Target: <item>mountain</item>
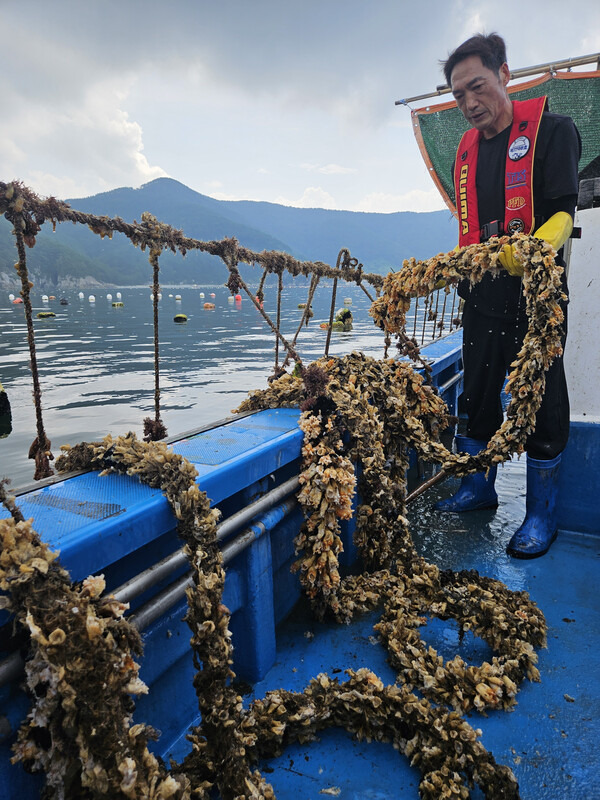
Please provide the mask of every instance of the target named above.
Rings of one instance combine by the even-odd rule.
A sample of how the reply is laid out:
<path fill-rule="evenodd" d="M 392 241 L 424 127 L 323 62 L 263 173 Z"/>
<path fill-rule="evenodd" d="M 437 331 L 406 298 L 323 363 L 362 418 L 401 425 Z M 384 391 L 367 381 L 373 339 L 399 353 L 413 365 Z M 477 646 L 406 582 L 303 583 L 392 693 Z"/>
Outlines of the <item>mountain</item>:
<path fill-rule="evenodd" d="M 424 258 L 453 247 L 456 240 L 456 224 L 450 213 L 445 211 L 424 213 L 401 212 L 389 214 L 294 208 L 265 202 L 243 201 L 220 201 L 194 191 L 180 182 L 161 177 L 137 189 L 125 188 L 67 201 L 74 209 L 97 215 L 118 216 L 127 221 L 139 220 L 143 211 L 147 211 L 191 237 L 205 241 L 234 236 L 244 246 L 256 251 L 271 250 L 285 251 L 302 260 L 319 260 L 334 265 L 340 248 L 345 247 L 363 264 L 366 271 L 384 273 L 401 265 L 403 259 L 412 256 Z M 33 250 L 28 251 L 28 266 L 39 289 L 48 289 L 79 285 L 83 287 L 95 282 L 119 286 L 151 283 L 151 270 L 146 254 L 133 247 L 121 233 L 109 240 L 93 235 L 85 226 L 62 223 L 53 234 L 49 225 L 44 225 Z M 160 260 L 161 272 L 160 279 L 162 284 L 223 284 L 226 279 L 226 270 L 220 259 L 203 253 L 189 252 L 185 258 L 165 251 Z M 12 267 L 17 255 L 9 223 L 0 219 L 0 286 L 16 286 L 16 274 Z"/>

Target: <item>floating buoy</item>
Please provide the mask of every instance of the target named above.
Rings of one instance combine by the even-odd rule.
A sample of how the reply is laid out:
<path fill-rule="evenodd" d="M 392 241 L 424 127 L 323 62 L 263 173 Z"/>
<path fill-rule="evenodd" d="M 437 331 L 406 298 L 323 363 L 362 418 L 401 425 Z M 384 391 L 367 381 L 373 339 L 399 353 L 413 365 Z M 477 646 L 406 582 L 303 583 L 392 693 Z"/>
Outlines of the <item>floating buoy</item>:
<path fill-rule="evenodd" d="M 122 296 L 121 292 L 117 292 L 116 295 L 117 300 L 121 300 Z"/>
<path fill-rule="evenodd" d="M 50 295 L 49 298 L 49 300 L 54 300 L 57 298 L 53 295 Z"/>
<path fill-rule="evenodd" d="M 170 298 L 174 297 L 173 296 L 173 294 L 171 293 L 167 296 Z"/>
<path fill-rule="evenodd" d="M 14 294 L 10 293 L 9 296 L 9 300 L 12 302 L 15 298 Z"/>
<path fill-rule="evenodd" d="M 341 308 L 336 313 L 335 320 L 332 325 L 332 330 L 341 331 L 348 331 L 352 330 L 353 316 L 349 308 Z"/>
<path fill-rule="evenodd" d="M 306 308 L 306 303 L 299 303 L 297 307 L 298 309 L 302 309 Z"/>
<path fill-rule="evenodd" d="M 48 302 L 48 298 L 49 299 L 47 295 L 42 295 L 42 302 Z"/>
<path fill-rule="evenodd" d="M 343 303 L 344 301 L 344 305 L 351 305 L 352 303 L 352 298 L 348 297 L 345 297 Z"/>
<path fill-rule="evenodd" d="M 235 295 L 235 300 L 237 301 L 241 301 L 242 299 L 241 293 L 240 295 L 239 293 Z"/>
<path fill-rule="evenodd" d="M 42 312 L 38 312 L 37 317 L 41 319 L 49 318 L 54 317 L 56 316 L 54 312 L 50 311 L 40 311 Z"/>
<path fill-rule="evenodd" d="M 11 302 L 14 304 L 22 304 L 23 302 L 22 298 L 16 298 Z"/>
<path fill-rule="evenodd" d="M 230 295 L 228 295 L 227 300 L 229 303 L 233 303 L 234 301 L 234 297 Z"/>
<path fill-rule="evenodd" d="M 162 299 L 162 294 L 160 291 L 157 296 L 159 301 Z M 150 295 L 150 298 L 153 302 L 154 298 L 154 294 L 152 292 Z M 170 295 L 171 297 L 173 296 L 171 295 Z"/>
<path fill-rule="evenodd" d="M 84 294 L 85 293 L 81 292 L 80 291 L 78 295 L 79 299 L 83 299 L 84 298 Z"/>
<path fill-rule="evenodd" d="M 108 301 L 112 301 L 112 293 L 111 295 L 110 293 L 106 295 L 106 297 Z"/>
<path fill-rule="evenodd" d="M 68 305 L 68 301 L 67 298 L 63 297 L 60 300 L 60 304 L 63 305 Z"/>
<path fill-rule="evenodd" d="M 112 303 L 112 307 L 117 308 L 124 307 L 124 306 L 123 302 L 117 301 L 113 302 Z"/>
<path fill-rule="evenodd" d="M 182 323 L 187 322 L 188 317 L 184 314 L 176 314 L 173 319 L 174 322 L 178 323 Z"/>
<path fill-rule="evenodd" d="M 208 310 L 215 309 L 215 303 L 205 302 L 203 308 Z"/>
<path fill-rule="evenodd" d="M 200 298 L 204 298 L 205 297 L 205 293 L 204 292 L 200 292 L 199 295 Z"/>
<path fill-rule="evenodd" d="M 90 303 L 95 303 L 95 299 L 96 299 L 94 295 L 89 295 L 88 299 Z"/>
<path fill-rule="evenodd" d="M 321 323 L 319 327 L 322 329 L 328 329 L 329 326 L 328 323 L 324 322 L 322 323 Z"/>
<path fill-rule="evenodd" d="M 211 293 L 210 296 L 210 297 L 214 297 L 212 298 L 216 297 L 215 293 Z"/>
<path fill-rule="evenodd" d="M 176 302 L 177 301 L 181 301 L 181 295 L 177 294 L 175 297 Z"/>

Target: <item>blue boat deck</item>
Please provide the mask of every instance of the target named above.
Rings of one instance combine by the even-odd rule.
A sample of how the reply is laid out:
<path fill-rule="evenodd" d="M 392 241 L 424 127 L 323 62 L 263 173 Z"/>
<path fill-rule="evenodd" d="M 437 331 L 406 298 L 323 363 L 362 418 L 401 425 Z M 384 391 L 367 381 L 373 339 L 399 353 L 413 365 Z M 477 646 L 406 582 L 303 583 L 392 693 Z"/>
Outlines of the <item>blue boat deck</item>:
<path fill-rule="evenodd" d="M 499 510 L 445 515 L 430 510 L 434 500 L 451 492 L 453 480 L 418 498 L 410 508 L 411 531 L 420 553 L 440 567 L 456 570 L 474 569 L 505 582 L 510 589 L 526 590 L 545 613 L 548 625 L 548 648 L 538 652 L 541 683 L 522 682 L 514 711 L 489 711 L 487 717 L 473 712 L 466 717 L 473 727 L 482 729 L 481 741 L 500 763 L 511 767 L 519 783 L 522 800 L 589 800 L 600 797 L 600 754 L 597 747 L 600 713 L 600 671 L 597 664 L 600 627 L 597 598 L 600 575 L 600 539 L 595 536 L 561 533 L 545 558 L 531 561 L 514 560 L 503 550 L 524 515 L 525 461 L 515 460 L 500 468 L 497 484 L 500 501 Z M 345 731 L 331 730 L 319 734 L 319 741 L 308 745 L 292 744 L 279 758 L 263 762 L 279 800 L 318 800 L 324 789 L 350 800 L 417 800 L 420 772 L 390 745 L 355 741 Z M 255 697 L 282 686 L 301 691 L 319 671 L 344 679 L 343 669 L 369 667 L 385 682 L 392 683 L 397 679 L 373 630 L 379 614 L 369 614 L 349 627 L 315 622 L 299 607 L 278 630 L 278 660 L 265 678 L 253 688 Z M 477 664 L 492 657 L 488 645 L 468 634 L 460 644 L 457 624 L 433 619 L 420 633 L 446 660 L 460 653 L 467 663 Z M 472 798 L 484 797 L 477 787 L 471 793 Z"/>

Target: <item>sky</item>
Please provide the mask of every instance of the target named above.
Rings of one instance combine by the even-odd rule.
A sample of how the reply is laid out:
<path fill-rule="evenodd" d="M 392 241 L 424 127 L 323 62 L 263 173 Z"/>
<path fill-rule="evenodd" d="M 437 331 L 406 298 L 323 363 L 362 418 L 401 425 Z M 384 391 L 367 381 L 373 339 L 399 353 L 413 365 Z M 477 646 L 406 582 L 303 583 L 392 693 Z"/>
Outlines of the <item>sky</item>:
<path fill-rule="evenodd" d="M 24 0 L 0 0 L 0 39 L 2 46 L 0 85 L 0 181 L 20 180 L 43 196 L 78 198 L 124 186 L 137 187 L 159 177 L 170 177 L 216 199 L 265 201 L 294 206 L 377 212 L 428 211 L 446 208 L 421 159 L 412 131 L 409 108 L 395 105 L 396 100 L 432 91 L 444 81 L 439 62 L 474 32 L 497 32 L 505 38 L 511 69 L 600 52 L 600 1 L 578 0 L 573 6 L 561 0 L 344 0 Z"/>

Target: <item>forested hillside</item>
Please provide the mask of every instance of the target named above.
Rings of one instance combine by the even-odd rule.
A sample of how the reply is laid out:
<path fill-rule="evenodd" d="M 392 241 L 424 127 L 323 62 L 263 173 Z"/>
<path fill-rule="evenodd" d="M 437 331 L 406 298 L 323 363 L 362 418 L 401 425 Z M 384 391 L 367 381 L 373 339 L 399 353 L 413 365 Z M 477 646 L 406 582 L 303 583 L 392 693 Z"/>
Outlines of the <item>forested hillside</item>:
<path fill-rule="evenodd" d="M 220 201 L 201 194 L 172 179 L 160 178 L 137 189 L 122 188 L 90 197 L 66 201 L 75 209 L 98 215 L 118 216 L 127 221 L 139 220 L 145 210 L 196 239 L 211 240 L 234 236 L 245 246 L 254 250 L 283 250 L 300 259 L 319 260 L 334 264 L 339 250 L 344 246 L 364 264 L 365 270 L 383 273 L 399 266 L 405 257 L 423 258 L 450 249 L 455 245 L 455 223 L 449 212 L 379 214 L 297 208 L 262 202 L 244 201 Z M 152 279 L 147 255 L 134 248 L 124 236 L 117 234 L 111 240 L 93 235 L 86 227 L 62 223 L 53 234 L 50 224 L 44 226 L 33 249 L 28 252 L 28 264 L 38 288 L 47 289 L 98 283 L 117 286 L 146 284 Z M 161 255 L 161 283 L 166 284 L 219 284 L 225 282 L 224 268 L 219 258 L 191 251 L 185 258 L 169 253 Z M 16 252 L 9 222 L 2 219 L 0 223 L 0 285 L 17 287 L 14 267 Z"/>

